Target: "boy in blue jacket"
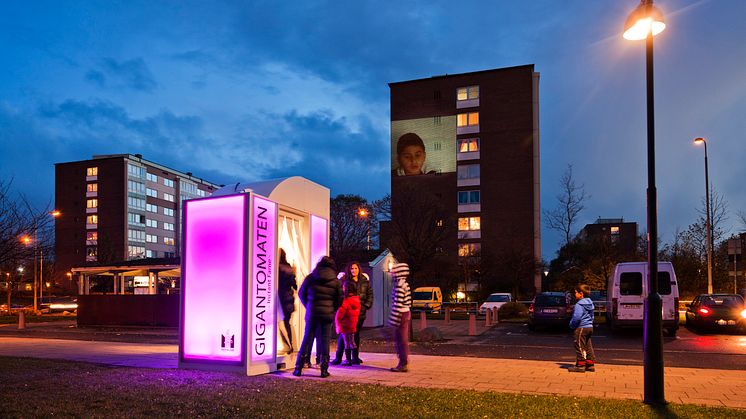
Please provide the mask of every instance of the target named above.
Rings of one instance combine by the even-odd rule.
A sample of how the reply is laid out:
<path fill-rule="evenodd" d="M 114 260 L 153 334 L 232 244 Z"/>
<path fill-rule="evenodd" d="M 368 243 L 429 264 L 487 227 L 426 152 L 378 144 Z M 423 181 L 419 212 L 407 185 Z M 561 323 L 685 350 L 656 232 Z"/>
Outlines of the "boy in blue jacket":
<path fill-rule="evenodd" d="M 590 287 L 585 284 L 580 284 L 575 289 L 575 298 L 578 300 L 575 305 L 572 317 L 569 324 L 571 329 L 574 329 L 574 344 L 576 352 L 576 364 L 567 370 L 571 372 L 578 372 L 582 373 L 595 371 L 595 356 L 591 340 L 593 332 L 594 304 L 590 297 Z"/>

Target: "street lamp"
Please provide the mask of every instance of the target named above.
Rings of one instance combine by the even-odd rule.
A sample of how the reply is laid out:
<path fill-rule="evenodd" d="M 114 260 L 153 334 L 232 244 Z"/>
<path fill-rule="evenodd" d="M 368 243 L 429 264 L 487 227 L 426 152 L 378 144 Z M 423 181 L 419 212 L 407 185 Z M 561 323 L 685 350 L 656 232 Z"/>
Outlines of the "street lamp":
<path fill-rule="evenodd" d="M 709 187 L 708 168 L 707 143 L 704 138 L 699 137 L 694 139 L 694 144 L 704 144 L 705 181 L 706 191 L 706 224 L 707 256 L 708 280 L 708 294 L 713 294 L 712 269 L 712 264 L 713 238 L 711 220 Z"/>
<path fill-rule="evenodd" d="M 362 218 L 366 219 L 367 227 L 367 250 L 370 251 L 370 243 L 371 245 L 370 236 L 370 220 L 368 220 L 368 216 L 369 214 L 367 210 L 367 209 L 361 207 L 360 209 L 359 207 L 357 214 Z"/>
<path fill-rule="evenodd" d="M 39 276 L 38 280 L 39 288 L 39 300 L 43 300 L 43 290 L 44 286 L 43 279 L 43 248 L 38 248 L 38 219 L 34 219 L 34 225 L 33 229 L 34 235 L 33 240 L 29 235 L 25 235 L 20 238 L 21 242 L 25 245 L 28 245 L 33 242 L 34 246 L 34 278 L 33 289 L 34 299 L 33 297 L 34 312 L 38 311 L 37 296 L 37 248 L 38 250 L 39 258 L 39 262 L 38 266 L 39 270 Z M 55 219 L 61 215 L 60 210 L 52 210 L 47 213 Z"/>
<path fill-rule="evenodd" d="M 657 239 L 657 195 L 655 181 L 655 155 L 654 110 L 653 55 L 653 37 L 665 29 L 663 14 L 653 4 L 653 0 L 641 0 L 640 5 L 630 14 L 625 23 L 623 37 L 629 40 L 646 40 L 647 124 L 647 152 L 648 162 L 647 213 L 648 235 L 648 269 L 649 291 L 645 303 L 644 320 L 644 402 L 650 404 L 665 404 L 664 390 L 662 334 L 662 299 L 658 292 Z"/>

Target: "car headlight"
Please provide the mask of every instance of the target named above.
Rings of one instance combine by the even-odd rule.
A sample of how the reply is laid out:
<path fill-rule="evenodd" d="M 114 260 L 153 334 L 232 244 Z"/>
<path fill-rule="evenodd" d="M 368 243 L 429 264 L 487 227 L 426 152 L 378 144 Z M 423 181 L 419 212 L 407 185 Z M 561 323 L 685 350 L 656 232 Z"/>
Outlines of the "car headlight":
<path fill-rule="evenodd" d="M 746 318 L 746 309 L 745 309 L 740 313 L 742 318 Z"/>

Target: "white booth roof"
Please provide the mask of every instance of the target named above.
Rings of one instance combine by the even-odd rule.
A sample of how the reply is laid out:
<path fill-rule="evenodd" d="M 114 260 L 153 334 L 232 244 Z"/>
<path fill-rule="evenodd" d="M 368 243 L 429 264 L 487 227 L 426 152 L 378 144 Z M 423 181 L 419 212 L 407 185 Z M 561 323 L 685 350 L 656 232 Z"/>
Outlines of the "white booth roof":
<path fill-rule="evenodd" d="M 251 183 L 237 183 L 224 186 L 215 191 L 211 196 L 231 195 L 241 193 L 253 192 L 279 204 L 302 211 L 310 213 L 328 220 L 330 216 L 329 210 L 330 200 L 330 189 L 299 176 L 275 179 Z"/>

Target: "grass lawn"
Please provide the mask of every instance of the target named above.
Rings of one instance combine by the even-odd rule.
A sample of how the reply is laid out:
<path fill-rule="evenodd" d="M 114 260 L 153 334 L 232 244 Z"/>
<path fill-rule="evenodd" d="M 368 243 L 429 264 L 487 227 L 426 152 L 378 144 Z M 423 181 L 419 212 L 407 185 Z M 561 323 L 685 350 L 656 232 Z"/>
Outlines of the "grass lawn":
<path fill-rule="evenodd" d="M 25 323 L 48 322 L 74 320 L 76 317 L 73 315 L 44 315 L 40 316 L 27 314 L 25 317 Z M 18 315 L 0 315 L 0 324 L 18 324 Z"/>
<path fill-rule="evenodd" d="M 426 389 L 328 382 L 316 377 L 288 378 L 271 375 L 252 377 L 235 374 L 180 370 L 163 370 L 102 366 L 76 362 L 0 357 L 0 411 L 3 418 L 28 417 L 162 417 L 166 416 L 251 417 L 528 417 L 637 418 L 641 417 L 746 418 L 746 410 L 737 410 L 673 404 L 657 411 L 639 402 L 565 397 L 518 395 L 470 391 Z"/>

